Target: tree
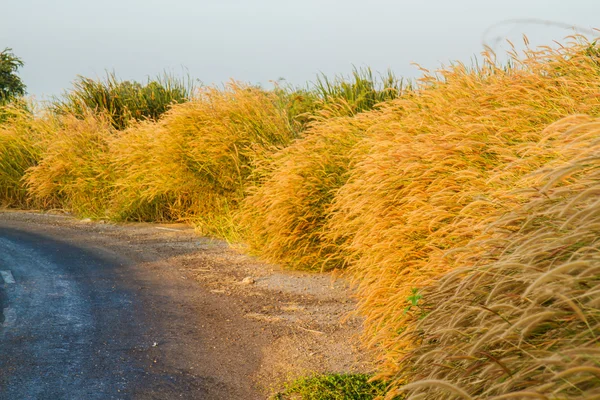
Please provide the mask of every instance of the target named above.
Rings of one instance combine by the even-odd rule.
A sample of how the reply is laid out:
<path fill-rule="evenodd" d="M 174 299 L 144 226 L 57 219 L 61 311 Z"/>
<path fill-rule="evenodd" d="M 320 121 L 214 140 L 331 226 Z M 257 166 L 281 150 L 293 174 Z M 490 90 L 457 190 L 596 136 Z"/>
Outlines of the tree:
<path fill-rule="evenodd" d="M 5 48 L 4 51 L 0 52 L 0 105 L 5 104 L 15 98 L 22 96 L 26 94 L 26 87 L 17 74 L 18 69 L 24 66 L 23 61 L 12 53 L 12 48 Z"/>

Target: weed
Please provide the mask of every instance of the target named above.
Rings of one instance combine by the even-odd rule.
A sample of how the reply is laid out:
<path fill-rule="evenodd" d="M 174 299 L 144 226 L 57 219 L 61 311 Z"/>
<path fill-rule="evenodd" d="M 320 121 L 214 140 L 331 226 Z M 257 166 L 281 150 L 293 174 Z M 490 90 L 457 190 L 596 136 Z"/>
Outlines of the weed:
<path fill-rule="evenodd" d="M 409 304 L 404 310 L 404 314 L 405 314 L 410 311 L 413 307 L 415 308 L 419 307 L 420 309 L 419 302 L 422 298 L 422 294 L 420 293 L 418 288 L 411 288 L 411 295 L 407 297 L 407 301 Z"/>
<path fill-rule="evenodd" d="M 370 376 L 363 374 L 330 374 L 304 378 L 301 378 L 289 384 L 283 392 L 279 393 L 272 397 L 273 400 L 297 399 L 302 400 L 371 400 L 383 395 L 386 390 L 386 386 L 382 381 L 372 380 Z"/>

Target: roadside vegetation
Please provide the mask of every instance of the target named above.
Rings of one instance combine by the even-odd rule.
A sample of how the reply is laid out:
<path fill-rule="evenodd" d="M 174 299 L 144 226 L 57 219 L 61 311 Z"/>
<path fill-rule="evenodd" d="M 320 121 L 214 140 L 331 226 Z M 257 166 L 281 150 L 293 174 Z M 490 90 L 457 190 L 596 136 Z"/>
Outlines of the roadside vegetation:
<path fill-rule="evenodd" d="M 332 374 L 328 375 L 316 376 L 301 378 L 289 383 L 283 392 L 278 393 L 273 396 L 271 400 L 285 400 L 292 399 L 315 400 L 345 400 L 349 399 L 358 400 L 370 400 L 386 394 L 386 383 L 379 381 L 372 381 L 370 376 L 363 374 Z"/>
<path fill-rule="evenodd" d="M 71 90 L 52 100 L 49 106 L 51 112 L 58 115 L 75 116 L 82 119 L 91 113 L 100 114 L 109 119 L 112 125 L 117 129 L 121 130 L 127 128 L 133 121 L 148 120 L 157 120 L 174 104 L 184 103 L 192 98 L 194 91 L 194 83 L 189 79 L 180 79 L 166 73 L 154 79 L 148 79 L 145 84 L 133 81 L 122 81 L 113 73 L 107 73 L 105 80 L 94 79 L 78 76 Z"/>
<path fill-rule="evenodd" d="M 600 225 L 600 52 L 596 43 L 569 37 L 563 47 L 532 49 L 522 54 L 511 53 L 511 63 L 499 64 L 492 53 L 484 53 L 480 66 L 470 67 L 457 63 L 410 84 L 389 74 L 377 77 L 368 70 L 355 70 L 351 77 L 320 78 L 303 89 L 280 86 L 270 90 L 233 81 L 222 87 L 203 87 L 190 94 L 181 83 L 140 85 L 109 79 L 106 83 L 79 78 L 74 90 L 36 114 L 18 105 L 3 106 L 7 116 L 0 125 L 0 204 L 21 208 L 62 209 L 87 217 L 125 221 L 190 221 L 202 232 L 239 243 L 262 258 L 296 269 L 320 271 L 341 269 L 356 286 L 360 312 L 365 318 L 364 342 L 379 356 L 377 391 L 364 397 L 313 397 L 331 386 L 339 392 L 359 381 L 370 388 L 367 378 L 350 375 L 315 377 L 295 382 L 279 395 L 308 399 L 417 398 L 506 399 L 513 398 L 586 399 L 600 397 L 599 313 Z"/>

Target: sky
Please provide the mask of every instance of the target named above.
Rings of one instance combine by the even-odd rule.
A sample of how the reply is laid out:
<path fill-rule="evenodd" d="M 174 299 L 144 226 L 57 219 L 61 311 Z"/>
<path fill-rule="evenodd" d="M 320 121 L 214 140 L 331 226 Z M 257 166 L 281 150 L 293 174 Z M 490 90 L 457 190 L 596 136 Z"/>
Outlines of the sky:
<path fill-rule="evenodd" d="M 349 74 L 353 67 L 369 67 L 380 73 L 390 69 L 399 76 L 416 79 L 421 74 L 414 63 L 433 70 L 454 60 L 470 64 L 487 42 L 501 55 L 507 47 L 506 39 L 522 44 L 522 35 L 526 34 L 533 45 L 548 45 L 575 32 L 561 25 L 576 26 L 582 33 L 600 27 L 600 0 L 454 0 L 372 0 L 366 1 L 302 0 L 169 0 L 0 0 L 0 50 L 8 47 L 27 64 L 20 72 L 30 94 L 43 101 L 68 89 L 77 75 L 95 78 L 104 77 L 106 71 L 114 71 L 120 79 L 144 81 L 165 71 L 178 75 L 187 74 L 205 84 L 220 84 L 231 79 L 272 87 L 270 82 L 283 78 L 290 84 L 301 85 L 314 80 L 319 72 L 328 75 Z M 537 21 L 514 23 L 516 19 Z"/>

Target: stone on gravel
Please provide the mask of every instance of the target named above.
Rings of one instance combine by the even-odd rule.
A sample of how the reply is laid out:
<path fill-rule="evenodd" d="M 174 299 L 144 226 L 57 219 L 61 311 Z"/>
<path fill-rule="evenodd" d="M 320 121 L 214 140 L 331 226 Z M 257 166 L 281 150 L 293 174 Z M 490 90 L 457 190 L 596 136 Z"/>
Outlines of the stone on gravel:
<path fill-rule="evenodd" d="M 241 282 L 241 284 L 246 285 L 251 285 L 255 283 L 255 279 L 251 277 L 245 277 Z"/>

